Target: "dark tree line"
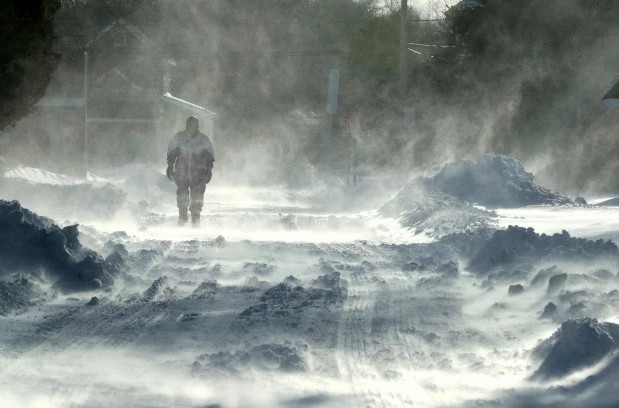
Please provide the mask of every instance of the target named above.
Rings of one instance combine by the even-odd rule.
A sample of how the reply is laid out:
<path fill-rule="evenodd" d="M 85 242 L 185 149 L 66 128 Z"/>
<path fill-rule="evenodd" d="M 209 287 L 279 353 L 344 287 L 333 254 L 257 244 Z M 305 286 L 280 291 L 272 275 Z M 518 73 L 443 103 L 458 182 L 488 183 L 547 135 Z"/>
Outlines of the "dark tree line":
<path fill-rule="evenodd" d="M 60 0 L 7 0 L 2 2 L 2 11 L 0 15 L 0 131 L 26 115 L 37 101 L 44 94 L 52 72 L 56 65 L 60 56 L 52 50 L 55 38 L 54 33 L 53 18 L 60 5 Z"/>
<path fill-rule="evenodd" d="M 619 188 L 619 182 L 609 174 L 619 172 L 619 141 L 619 114 L 602 106 L 601 98 L 619 77 L 619 3 L 612 0 L 589 1 L 585 0 L 480 0 L 480 7 L 451 7 L 445 14 L 448 24 L 444 34 L 445 42 L 457 47 L 444 50 L 434 63 L 421 69 L 432 79 L 431 87 L 438 99 L 465 110 L 462 122 L 483 122 L 483 116 L 496 118 L 488 144 L 489 149 L 523 158 L 546 155 L 549 171 L 572 183 L 560 187 L 584 189 L 598 181 L 610 190 Z"/>

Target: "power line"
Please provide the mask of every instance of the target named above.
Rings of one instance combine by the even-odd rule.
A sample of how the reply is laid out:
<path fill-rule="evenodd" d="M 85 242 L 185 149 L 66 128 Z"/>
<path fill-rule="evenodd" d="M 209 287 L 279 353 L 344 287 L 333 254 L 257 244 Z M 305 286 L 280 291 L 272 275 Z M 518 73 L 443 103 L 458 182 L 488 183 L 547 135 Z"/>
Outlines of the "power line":
<path fill-rule="evenodd" d="M 198 54 L 205 55 L 214 56 L 222 54 L 233 54 L 256 55 L 284 56 L 321 56 L 344 55 L 351 54 L 352 51 L 284 51 L 262 51 L 228 50 L 224 50 L 220 51 L 211 51 L 213 52 L 205 51 Z"/>
<path fill-rule="evenodd" d="M 410 45 L 425 47 L 446 48 L 457 48 L 456 46 L 448 45 L 440 45 L 428 44 L 412 43 L 413 42 L 407 44 Z"/>

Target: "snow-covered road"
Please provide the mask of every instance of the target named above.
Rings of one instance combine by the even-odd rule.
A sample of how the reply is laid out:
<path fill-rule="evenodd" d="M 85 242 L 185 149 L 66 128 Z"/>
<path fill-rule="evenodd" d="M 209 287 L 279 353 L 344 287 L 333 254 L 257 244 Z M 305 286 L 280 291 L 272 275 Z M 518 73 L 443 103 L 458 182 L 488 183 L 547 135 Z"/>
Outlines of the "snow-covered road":
<path fill-rule="evenodd" d="M 530 264 L 503 264 L 484 275 L 467 270 L 469 259 L 456 247 L 402 227 L 398 221 L 355 203 L 348 210 L 331 206 L 326 197 L 341 199 L 346 193 L 272 188 L 212 186 L 207 190 L 202 229 L 176 228 L 173 188 L 163 187 L 142 197 L 145 203 L 122 209 L 107 219 L 56 218 L 56 222 L 80 221 L 80 242 L 115 263 L 120 271 L 112 288 L 60 295 L 45 287 L 30 306 L 0 317 L 0 394 L 6 407 L 283 407 L 516 406 L 521 391 L 539 407 L 549 395 L 562 406 L 585 406 L 597 401 L 595 395 L 548 394 L 547 384 L 528 380 L 542 360 L 532 350 L 556 331 L 562 320 L 589 317 L 619 323 L 618 259 L 593 256 L 586 259 L 527 258 Z M 499 224 L 533 227 L 539 232 L 554 233 L 566 228 L 575 237 L 615 239 L 619 236 L 619 212 L 613 207 L 547 207 L 498 210 Z M 604 368 L 603 364 L 551 383 L 568 387 Z M 130 202 L 139 203 L 141 192 L 121 181 L 113 181 L 127 192 Z M 559 291 L 551 291 L 549 278 L 567 273 Z M 550 301 L 556 306 L 556 316 L 539 319 Z M 39 210 L 34 199 L 30 207 Z"/>

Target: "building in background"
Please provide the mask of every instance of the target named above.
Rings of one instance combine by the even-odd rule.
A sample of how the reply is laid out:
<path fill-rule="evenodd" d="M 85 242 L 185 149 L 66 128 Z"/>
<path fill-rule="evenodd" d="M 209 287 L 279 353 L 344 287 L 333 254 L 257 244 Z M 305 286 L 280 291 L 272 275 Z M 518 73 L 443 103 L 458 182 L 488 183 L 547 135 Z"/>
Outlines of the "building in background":
<path fill-rule="evenodd" d="M 77 176 L 85 176 L 89 168 L 105 165 L 121 165 L 137 161 L 160 160 L 171 133 L 183 127 L 186 116 L 193 115 L 201 119 L 201 126 L 213 139 L 215 113 L 203 107 L 172 95 L 170 91 L 170 83 L 177 65 L 158 45 L 136 27 L 121 18 L 104 27 L 87 43 L 69 22 L 64 22 L 58 26 L 59 50 L 63 60 L 54 75 L 45 95 L 38 103 L 33 113 L 19 123 L 7 136 L 10 140 L 6 143 L 12 151 L 8 156 L 14 157 L 14 164 L 41 168 Z"/>

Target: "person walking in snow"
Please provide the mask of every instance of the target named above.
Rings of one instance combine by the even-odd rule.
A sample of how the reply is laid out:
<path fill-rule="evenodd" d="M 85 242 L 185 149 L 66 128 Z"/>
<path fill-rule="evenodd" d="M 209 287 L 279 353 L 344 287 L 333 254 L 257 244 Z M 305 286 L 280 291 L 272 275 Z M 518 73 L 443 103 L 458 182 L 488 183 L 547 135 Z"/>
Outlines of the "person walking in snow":
<path fill-rule="evenodd" d="M 197 118 L 190 116 L 186 122 L 186 129 L 175 134 L 168 146 L 166 175 L 170 180 L 175 182 L 177 186 L 177 203 L 179 211 L 178 226 L 184 226 L 188 220 L 188 209 L 191 213 L 192 227 L 200 227 L 200 215 L 203 205 L 203 197 L 206 185 L 211 180 L 213 164 L 215 160 L 213 146 L 209 138 L 199 131 L 199 123 Z"/>

